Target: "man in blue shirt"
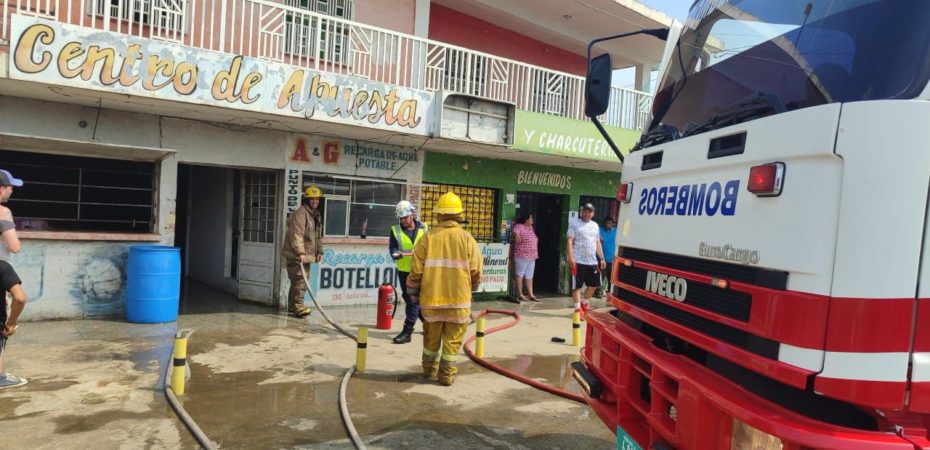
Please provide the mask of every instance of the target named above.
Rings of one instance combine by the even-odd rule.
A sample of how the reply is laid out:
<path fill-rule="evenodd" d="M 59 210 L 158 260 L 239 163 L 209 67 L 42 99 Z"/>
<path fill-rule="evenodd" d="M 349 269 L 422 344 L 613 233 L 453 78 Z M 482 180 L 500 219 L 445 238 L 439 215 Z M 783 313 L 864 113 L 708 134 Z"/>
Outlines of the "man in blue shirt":
<path fill-rule="evenodd" d="M 616 248 L 616 231 L 614 220 L 608 216 L 603 222 L 603 227 L 600 232 L 600 236 L 604 254 L 606 261 L 606 268 L 602 273 L 605 277 L 606 283 L 602 285 L 606 292 L 610 292 L 610 281 L 612 266 L 614 260 Z"/>

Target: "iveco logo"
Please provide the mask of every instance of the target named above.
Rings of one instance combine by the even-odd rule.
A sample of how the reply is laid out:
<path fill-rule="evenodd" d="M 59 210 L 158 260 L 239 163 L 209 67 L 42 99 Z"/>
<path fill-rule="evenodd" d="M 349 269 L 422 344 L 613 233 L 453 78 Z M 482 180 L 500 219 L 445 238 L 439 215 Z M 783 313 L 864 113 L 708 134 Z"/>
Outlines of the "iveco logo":
<path fill-rule="evenodd" d="M 685 279 L 661 273 L 657 273 L 652 271 L 647 271 L 645 290 L 661 296 L 680 302 L 685 300 L 687 293 L 687 280 Z"/>

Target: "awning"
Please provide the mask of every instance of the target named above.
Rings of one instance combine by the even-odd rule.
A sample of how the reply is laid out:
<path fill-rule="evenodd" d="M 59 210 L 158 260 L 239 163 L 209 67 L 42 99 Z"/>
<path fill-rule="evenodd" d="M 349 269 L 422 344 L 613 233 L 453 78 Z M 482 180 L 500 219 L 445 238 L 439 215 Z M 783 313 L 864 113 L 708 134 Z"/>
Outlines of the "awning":
<path fill-rule="evenodd" d="M 170 149 L 86 141 L 78 140 L 26 135 L 11 133 L 0 133 L 0 149 L 33 152 L 48 153 L 75 156 L 141 161 L 157 161 L 162 159 L 166 156 L 175 153 L 177 150 Z"/>

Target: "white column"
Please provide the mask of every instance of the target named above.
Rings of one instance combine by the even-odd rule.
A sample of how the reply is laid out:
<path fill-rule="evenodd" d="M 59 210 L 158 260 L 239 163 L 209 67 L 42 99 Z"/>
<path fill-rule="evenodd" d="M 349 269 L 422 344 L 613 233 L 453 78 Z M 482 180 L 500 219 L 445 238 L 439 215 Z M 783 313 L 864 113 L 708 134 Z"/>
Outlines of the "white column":
<path fill-rule="evenodd" d="M 431 0 L 416 0 L 415 13 L 414 35 L 418 37 L 427 38 L 428 36 L 429 26 L 430 4 Z"/>
<path fill-rule="evenodd" d="M 634 89 L 641 91 L 648 91 L 648 86 L 650 82 L 650 74 L 646 70 L 646 66 L 642 64 L 635 66 L 635 76 Z"/>
<path fill-rule="evenodd" d="M 167 245 L 174 245 L 175 235 L 178 164 L 176 154 L 173 153 L 166 156 L 160 161 L 158 169 L 158 189 L 157 212 L 157 219 L 155 232 L 161 235 L 161 243 Z"/>

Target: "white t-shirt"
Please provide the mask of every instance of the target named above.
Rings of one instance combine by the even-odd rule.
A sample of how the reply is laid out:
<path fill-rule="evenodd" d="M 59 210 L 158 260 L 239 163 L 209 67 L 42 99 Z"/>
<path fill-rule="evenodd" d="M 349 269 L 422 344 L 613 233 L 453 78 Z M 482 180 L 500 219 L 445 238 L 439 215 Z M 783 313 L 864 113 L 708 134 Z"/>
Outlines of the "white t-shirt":
<path fill-rule="evenodd" d="M 591 265 L 597 265 L 598 263 L 596 248 L 598 240 L 600 239 L 600 230 L 598 224 L 592 220 L 587 222 L 579 220 L 574 225 L 570 227 L 567 236 L 574 239 L 573 244 L 573 256 L 576 264 Z"/>

